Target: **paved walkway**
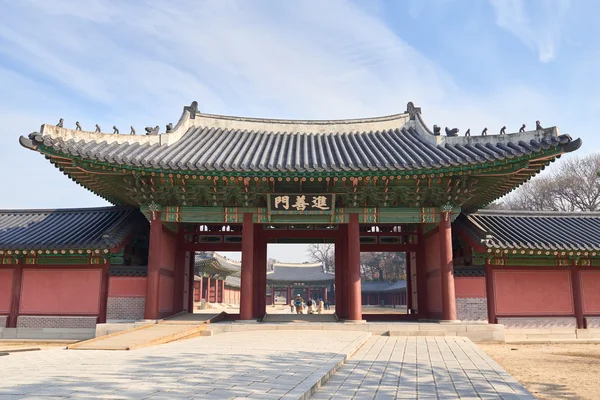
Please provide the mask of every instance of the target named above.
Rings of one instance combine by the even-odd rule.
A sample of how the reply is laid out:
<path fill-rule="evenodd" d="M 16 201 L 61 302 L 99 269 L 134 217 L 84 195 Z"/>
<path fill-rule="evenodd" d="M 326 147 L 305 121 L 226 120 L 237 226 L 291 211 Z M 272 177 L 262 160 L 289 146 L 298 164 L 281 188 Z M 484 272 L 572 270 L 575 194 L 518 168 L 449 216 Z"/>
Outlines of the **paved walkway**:
<path fill-rule="evenodd" d="M 328 372 L 369 339 L 370 334 L 365 332 L 315 331 L 236 332 L 209 337 L 203 337 L 130 351 L 63 350 L 59 349 L 16 354 L 0 357 L 0 399 L 44 398 L 165 399 L 201 398 L 206 399 L 257 398 L 266 399 L 299 398 L 325 377 Z"/>
<path fill-rule="evenodd" d="M 531 399 L 523 387 L 467 339 L 443 337 L 371 337 L 367 332 L 298 330 L 294 331 L 264 331 L 234 332 L 211 337 L 203 337 L 127 352 L 105 351 L 67 351 L 57 349 L 0 356 L 0 399 L 46 398 L 161 399 L 230 399 L 234 398 L 291 399 L 301 398 L 326 379 L 330 371 L 339 366 L 347 354 L 355 354 L 313 395 L 313 399 L 381 399 L 404 398 Z"/>
<path fill-rule="evenodd" d="M 312 398 L 316 400 L 325 399 L 457 399 L 536 399 L 524 389 L 525 388 L 468 339 L 459 337 L 396 337 L 374 336 L 329 380 L 318 391 Z"/>

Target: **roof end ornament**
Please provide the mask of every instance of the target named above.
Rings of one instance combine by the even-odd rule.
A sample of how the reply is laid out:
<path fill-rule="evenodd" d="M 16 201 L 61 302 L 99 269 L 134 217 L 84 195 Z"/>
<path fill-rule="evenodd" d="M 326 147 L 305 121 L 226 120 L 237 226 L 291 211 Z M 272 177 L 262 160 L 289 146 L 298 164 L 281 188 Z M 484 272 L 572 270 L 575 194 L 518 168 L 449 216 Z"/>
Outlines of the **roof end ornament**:
<path fill-rule="evenodd" d="M 409 119 L 411 120 L 415 120 L 417 112 L 419 114 L 421 114 L 421 108 L 419 107 L 415 107 L 413 102 L 408 102 L 407 104 L 407 108 L 405 113 L 408 113 L 409 115 Z"/>
<path fill-rule="evenodd" d="M 190 106 L 185 106 L 184 108 L 184 112 L 187 111 L 190 113 L 190 119 L 195 119 L 196 114 L 198 111 L 198 103 L 197 101 L 193 101 Z M 408 103 L 411 104 L 413 103 Z"/>

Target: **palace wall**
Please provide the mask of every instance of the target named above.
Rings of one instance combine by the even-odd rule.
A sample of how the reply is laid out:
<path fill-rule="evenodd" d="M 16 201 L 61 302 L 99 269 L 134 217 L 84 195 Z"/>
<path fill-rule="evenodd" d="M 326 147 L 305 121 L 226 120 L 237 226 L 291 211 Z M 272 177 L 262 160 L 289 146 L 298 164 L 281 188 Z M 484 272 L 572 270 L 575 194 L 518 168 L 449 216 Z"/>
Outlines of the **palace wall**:
<path fill-rule="evenodd" d="M 431 318 L 441 318 L 442 314 L 441 278 L 440 259 L 440 252 L 439 233 L 436 232 L 424 239 L 425 253 L 425 268 L 427 275 L 427 306 L 430 319 Z"/>
<path fill-rule="evenodd" d="M 469 277 L 455 276 L 454 280 L 455 284 L 455 291 L 457 314 L 457 318 L 462 321 L 488 321 L 487 303 L 487 299 L 485 281 L 485 277 Z"/>
<path fill-rule="evenodd" d="M 0 327 L 4 327 L 6 323 L 7 317 L 10 312 L 11 303 L 12 291 L 13 269 L 0 269 Z"/>
<path fill-rule="evenodd" d="M 115 276 L 109 278 L 109 287 L 107 305 L 107 320 L 127 320 L 136 321 L 144 318 L 144 312 L 146 292 L 147 277 L 120 277 Z"/>
<path fill-rule="evenodd" d="M 494 295 L 495 311 L 498 323 L 504 324 L 506 328 L 532 328 L 553 327 L 576 328 L 576 323 L 570 270 L 546 269 L 528 269 L 524 267 L 523 269 L 492 269 L 492 278 L 494 285 Z"/>

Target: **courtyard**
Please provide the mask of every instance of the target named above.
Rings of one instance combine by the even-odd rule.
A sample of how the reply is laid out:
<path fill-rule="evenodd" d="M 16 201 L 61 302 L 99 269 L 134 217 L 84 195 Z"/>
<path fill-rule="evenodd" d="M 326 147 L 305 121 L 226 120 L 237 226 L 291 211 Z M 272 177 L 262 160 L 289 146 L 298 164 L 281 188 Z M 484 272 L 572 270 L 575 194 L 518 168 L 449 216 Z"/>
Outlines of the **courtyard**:
<path fill-rule="evenodd" d="M 237 398 L 288 399 L 308 398 L 310 394 L 317 399 L 333 398 L 380 399 L 405 398 L 491 398 L 520 399 L 532 398 L 520 384 L 467 339 L 462 338 L 373 336 L 364 332 L 296 330 L 275 332 L 240 332 L 198 338 L 127 352 L 62 350 L 56 349 L 11 354 L 0 358 L 0 399 L 47 398 L 160 399 L 188 398 L 227 399 Z"/>

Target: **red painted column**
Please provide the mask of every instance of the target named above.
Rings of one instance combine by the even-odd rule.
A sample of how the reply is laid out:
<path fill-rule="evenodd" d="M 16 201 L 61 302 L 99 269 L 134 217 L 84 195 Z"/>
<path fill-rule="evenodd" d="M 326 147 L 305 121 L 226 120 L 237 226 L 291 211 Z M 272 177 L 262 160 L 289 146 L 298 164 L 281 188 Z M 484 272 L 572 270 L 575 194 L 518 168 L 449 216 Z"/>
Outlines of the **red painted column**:
<path fill-rule="evenodd" d="M 154 218 L 151 222 L 150 230 L 149 247 L 147 274 L 147 286 L 144 319 L 158 319 L 159 282 L 160 276 L 160 266 L 163 243 L 162 221 L 160 219 L 160 212 L 155 212 L 153 216 Z"/>
<path fill-rule="evenodd" d="M 21 292 L 23 272 L 23 264 L 24 260 L 20 259 L 13 270 L 12 279 L 11 301 L 10 312 L 6 327 L 11 328 L 17 328 L 17 320 L 19 315 Z"/>
<path fill-rule="evenodd" d="M 221 295 L 221 303 L 225 303 L 225 277 L 222 281 L 221 279 L 221 291 L 220 289 Z"/>
<path fill-rule="evenodd" d="M 491 266 L 486 260 L 485 267 L 485 273 L 487 305 L 488 315 L 488 322 L 494 324 L 496 323 L 495 302 L 495 291 L 493 279 L 493 271 Z"/>
<path fill-rule="evenodd" d="M 202 276 L 200 276 L 199 285 L 199 296 L 198 301 L 201 302 L 203 297 L 203 285 L 204 277 Z"/>
<path fill-rule="evenodd" d="M 442 289 L 442 320 L 456 320 L 456 304 L 454 280 L 453 269 L 452 239 L 451 232 L 451 222 L 450 213 L 441 213 L 439 226 L 440 260 L 440 266 Z"/>
<path fill-rule="evenodd" d="M 274 305 L 275 305 L 275 289 L 273 285 L 271 288 L 271 304 Z"/>
<path fill-rule="evenodd" d="M 173 313 L 183 310 L 183 295 L 185 280 L 185 269 L 188 268 L 187 262 L 189 254 L 183 248 L 185 241 L 184 236 L 185 234 L 184 229 L 182 224 L 180 224 L 177 235 L 177 252 L 175 257 L 174 284 L 173 297 L 174 295 L 173 304 Z"/>
<path fill-rule="evenodd" d="M 206 279 L 207 279 L 206 288 L 206 303 L 208 303 L 210 302 L 211 284 L 211 280 L 209 275 Z"/>
<path fill-rule="evenodd" d="M 191 252 L 187 262 L 186 268 L 188 268 L 188 277 L 189 275 L 188 283 L 188 287 L 187 308 L 188 312 L 193 313 L 194 309 L 194 297 L 193 292 L 194 288 L 195 260 L 195 252 Z M 202 281 L 200 281 L 200 287 L 202 287 Z"/>
<path fill-rule="evenodd" d="M 328 289 L 326 286 L 323 290 L 323 301 L 326 302 L 328 301 Z"/>
<path fill-rule="evenodd" d="M 107 315 L 107 306 L 109 286 L 109 277 L 110 259 L 105 261 L 102 270 L 102 277 L 100 295 L 100 306 L 98 319 L 98 323 L 106 323 Z"/>
<path fill-rule="evenodd" d="M 423 233 L 423 226 L 420 224 L 418 228 L 418 246 L 416 254 L 416 263 L 415 263 L 417 283 L 417 312 L 418 318 L 423 319 L 428 318 L 427 284 L 427 280 L 425 244 L 425 239 Z"/>
<path fill-rule="evenodd" d="M 573 297 L 573 301 L 575 314 L 578 328 L 581 329 L 585 329 L 585 323 L 583 309 L 583 304 L 581 292 L 580 272 L 578 267 L 571 267 L 571 277 Z"/>
<path fill-rule="evenodd" d="M 405 255 L 406 263 L 406 299 L 405 303 L 407 307 L 407 314 L 412 314 L 412 274 L 413 266 L 412 253 L 406 251 Z"/>
<path fill-rule="evenodd" d="M 348 307 L 347 314 L 349 320 L 356 321 L 362 320 L 361 288 L 360 269 L 360 246 L 358 213 L 351 213 L 348 226 L 347 239 L 347 268 L 348 274 L 347 291 Z"/>
<path fill-rule="evenodd" d="M 338 237 L 336 238 L 334 250 L 335 256 L 335 312 L 339 319 L 343 319 L 347 317 L 345 306 L 346 299 L 345 288 L 345 266 L 346 244 L 347 224 L 338 224 Z"/>
<path fill-rule="evenodd" d="M 253 287 L 254 294 L 253 301 L 253 318 L 263 318 L 266 312 L 266 284 L 267 286 L 266 277 L 267 251 L 267 242 L 261 237 L 262 229 L 262 225 L 258 224 L 254 224 L 254 256 L 253 269 L 254 273 L 253 282 L 254 282 Z"/>
<path fill-rule="evenodd" d="M 254 229 L 251 213 L 245 213 L 243 217 L 242 245 L 241 272 L 240 314 L 240 320 L 251 320 L 253 316 L 253 287 L 254 269 L 253 265 L 254 259 Z"/>

